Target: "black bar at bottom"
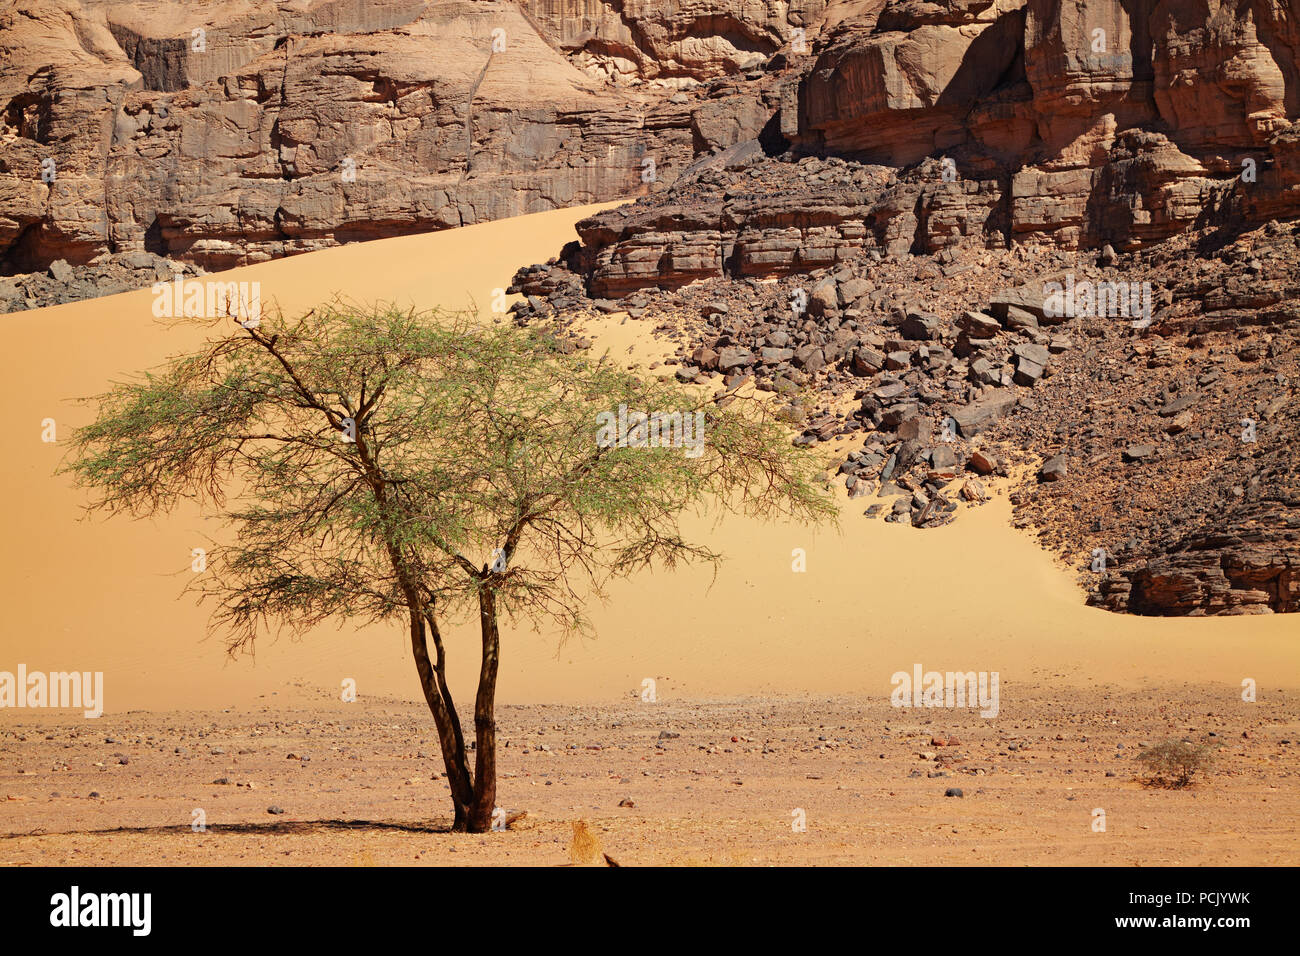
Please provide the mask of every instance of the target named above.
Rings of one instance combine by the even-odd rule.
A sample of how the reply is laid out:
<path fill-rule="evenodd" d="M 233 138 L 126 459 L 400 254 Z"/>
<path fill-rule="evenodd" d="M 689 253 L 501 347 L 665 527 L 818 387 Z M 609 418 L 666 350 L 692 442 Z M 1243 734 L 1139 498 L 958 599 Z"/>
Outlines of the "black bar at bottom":
<path fill-rule="evenodd" d="M 648 934 L 664 942 L 679 921 L 692 943 L 706 935 L 728 940 L 783 931 L 820 935 L 832 928 L 868 943 L 879 930 L 915 934 L 918 942 L 1016 940 L 1036 942 L 1100 938 L 1185 943 L 1195 938 L 1228 945 L 1263 930 L 1278 934 L 1293 921 L 1285 908 L 1294 874 L 1286 869 L 1044 869 L 1014 868 L 924 869 L 739 869 L 611 874 L 606 867 L 548 877 L 532 869 L 328 868 L 15 868 L 0 870 L 0 909 L 9 942 L 33 938 L 115 939 L 125 944 L 211 940 L 341 944 L 351 940 L 372 943 L 404 927 L 445 943 L 464 932 L 533 936 L 540 942 L 601 929 L 610 945 Z"/>

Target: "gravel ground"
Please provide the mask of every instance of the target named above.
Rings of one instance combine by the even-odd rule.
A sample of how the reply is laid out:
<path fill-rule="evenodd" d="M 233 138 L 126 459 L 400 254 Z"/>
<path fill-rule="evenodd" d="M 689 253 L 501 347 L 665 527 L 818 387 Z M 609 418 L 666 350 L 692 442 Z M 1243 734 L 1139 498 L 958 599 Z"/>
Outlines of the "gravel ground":
<path fill-rule="evenodd" d="M 606 853 L 621 865 L 943 864 L 1294 865 L 1300 862 L 1300 708 L 1296 692 L 1261 687 L 1259 703 L 1242 703 L 1234 688 L 1181 686 L 1133 691 L 1073 688 L 1050 678 L 1033 691 L 1003 684 L 1001 714 L 989 720 L 968 709 L 895 709 L 881 699 L 797 697 L 725 700 L 625 701 L 599 706 L 502 707 L 499 800 L 508 813 L 527 812 L 508 831 L 481 836 L 448 834 L 449 804 L 429 715 L 413 702 L 372 699 L 345 706 L 320 691 L 320 704 L 278 709 L 110 714 L 93 721 L 54 717 L 0 722 L 0 865 L 561 865 L 603 862 Z M 1179 738 L 1221 744 L 1210 770 L 1184 791 L 1143 786 L 1135 757 L 1145 745 Z M 1105 811 L 1105 832 L 1094 832 L 1097 809 Z M 801 809 L 807 832 L 795 831 Z"/>

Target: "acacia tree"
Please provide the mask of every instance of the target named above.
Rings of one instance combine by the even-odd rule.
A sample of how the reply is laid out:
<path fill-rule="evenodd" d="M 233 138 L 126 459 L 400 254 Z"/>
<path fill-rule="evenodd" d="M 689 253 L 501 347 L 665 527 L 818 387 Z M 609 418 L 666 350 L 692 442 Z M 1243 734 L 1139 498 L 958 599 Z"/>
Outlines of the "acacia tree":
<path fill-rule="evenodd" d="M 193 588 L 216 605 L 211 620 L 234 655 L 271 627 L 303 631 L 329 618 L 405 621 L 420 682 L 436 726 L 459 831 L 487 832 L 496 799 L 494 699 L 500 658 L 500 621 L 519 617 L 569 633 L 585 630 L 584 595 L 602 597 L 605 583 L 648 566 L 721 559 L 706 544 L 685 539 L 678 518 L 699 509 L 818 522 L 835 514 L 809 450 L 794 445 L 766 402 L 733 397 L 716 403 L 671 380 L 642 379 L 586 353 L 568 353 L 543 332 L 476 324 L 465 316 L 333 303 L 294 318 L 271 314 L 251 329 L 229 317 L 218 322 L 204 347 L 98 396 L 95 423 L 76 431 L 66 469 L 92 494 L 90 510 L 147 517 L 191 498 L 228 525 Z M 473 760 L 448 682 L 441 623 L 478 611 L 482 659 L 473 710 Z M 685 447 L 645 440 L 652 423 L 639 420 L 637 411 L 698 417 L 705 432 Z M 623 407 L 632 424 L 628 442 L 599 427 Z"/>

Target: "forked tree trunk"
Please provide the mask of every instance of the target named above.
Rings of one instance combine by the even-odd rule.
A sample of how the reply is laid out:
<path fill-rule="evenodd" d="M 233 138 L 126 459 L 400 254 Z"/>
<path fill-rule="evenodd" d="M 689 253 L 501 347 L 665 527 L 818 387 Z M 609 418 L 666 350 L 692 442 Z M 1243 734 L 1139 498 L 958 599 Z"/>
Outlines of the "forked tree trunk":
<path fill-rule="evenodd" d="M 416 579 L 411 575 L 400 545 L 388 522 L 393 518 L 384 482 L 368 452 L 364 436 L 358 435 L 357 448 L 367 468 L 367 474 L 377 502 L 386 520 L 384 545 L 408 609 L 412 650 L 425 699 L 435 722 L 454 807 L 453 831 L 465 832 L 471 828 L 471 817 L 474 804 L 474 783 L 469 771 L 465 745 L 459 722 L 446 680 L 443 647 L 432 607 L 422 602 Z M 431 631 L 437 651 L 436 663 L 430 659 L 425 633 L 426 620 Z"/>
<path fill-rule="evenodd" d="M 429 656 L 425 633 L 426 619 L 418 609 L 411 609 L 410 616 L 412 650 L 424 695 L 435 722 L 454 807 L 453 831 L 460 832 L 470 831 L 470 820 L 475 790 L 468 767 L 466 749 L 458 718 L 445 680 L 445 662 L 443 657 L 441 639 L 431 614 L 428 620 L 438 652 L 436 664 Z"/>
<path fill-rule="evenodd" d="M 454 832 L 485 833 L 491 831 L 493 811 L 496 807 L 496 733 L 494 707 L 499 661 L 499 634 L 494 592 L 485 587 L 479 593 L 482 640 L 482 662 L 475 704 L 475 769 L 470 774 L 465 741 L 446 681 L 444 656 L 440 634 L 431 612 L 425 619 L 417 610 L 410 614 L 412 648 L 422 688 L 437 729 L 455 812 L 453 827 Z M 426 623 L 438 653 L 436 660 L 430 658 L 426 640 Z"/>
<path fill-rule="evenodd" d="M 475 706 L 476 766 L 472 777 L 469 771 L 464 737 L 446 679 L 444 651 L 433 608 L 421 602 L 417 578 L 411 573 L 397 536 L 391 532 L 398 522 L 388 496 L 386 483 L 370 452 L 364 434 L 358 433 L 355 446 L 366 469 L 366 476 L 385 521 L 384 545 L 409 611 L 412 650 L 426 701 L 435 720 L 455 810 L 453 831 L 483 833 L 490 831 L 496 791 L 494 698 L 497 677 L 499 638 L 496 619 L 495 594 L 480 578 L 479 597 L 484 651 Z M 427 622 L 437 650 L 436 662 L 430 659 L 425 634 Z"/>
<path fill-rule="evenodd" d="M 476 758 L 474 777 L 474 797 L 469 819 L 469 831 L 477 833 L 490 831 L 492 814 L 496 804 L 496 745 L 494 705 L 499 659 L 499 637 L 494 591 L 485 585 L 479 589 L 480 616 L 482 639 L 482 661 L 475 706 Z"/>

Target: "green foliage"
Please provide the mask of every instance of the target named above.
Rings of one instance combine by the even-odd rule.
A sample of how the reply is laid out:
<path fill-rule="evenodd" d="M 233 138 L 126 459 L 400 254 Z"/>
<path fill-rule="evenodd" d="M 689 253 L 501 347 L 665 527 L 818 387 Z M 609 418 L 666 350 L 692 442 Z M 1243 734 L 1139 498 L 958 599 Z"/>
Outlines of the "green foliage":
<path fill-rule="evenodd" d="M 304 629 L 333 616 L 377 621 L 416 610 L 467 611 L 487 586 L 505 612 L 556 624 L 566 633 L 584 627 L 580 584 L 599 596 L 604 582 L 648 566 L 721 558 L 704 543 L 686 540 L 678 523 L 684 513 L 712 511 L 813 522 L 831 519 L 836 510 L 814 478 L 819 466 L 809 449 L 795 446 L 765 400 L 740 397 L 721 405 L 672 380 L 640 378 L 588 353 L 567 354 L 543 332 L 474 324 L 467 316 L 332 303 L 298 317 L 264 316 L 260 327 L 246 330 L 234 323 L 200 350 L 97 397 L 97 420 L 76 434 L 66 470 L 94 494 L 91 509 L 143 517 L 192 499 L 230 525 L 194 588 L 216 602 L 213 625 L 228 632 L 231 652 L 250 645 L 266 626 Z M 598 447 L 596 416 L 620 406 L 647 411 L 706 413 L 703 454 L 691 458 L 680 448 Z M 492 567 L 498 549 L 505 554 L 505 568 Z M 344 441 L 351 419 L 356 441 Z"/>

